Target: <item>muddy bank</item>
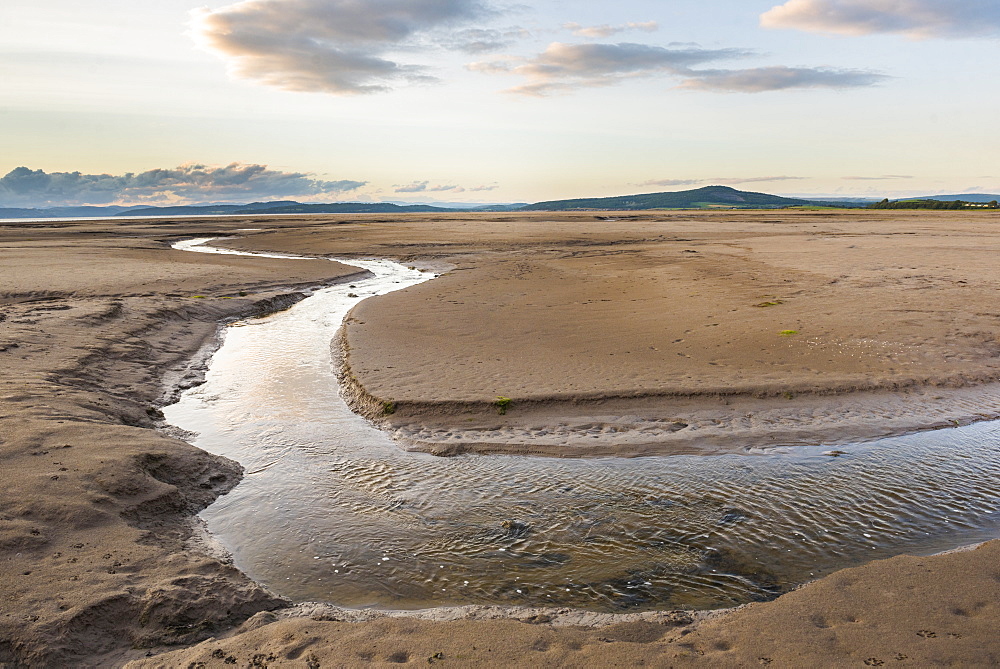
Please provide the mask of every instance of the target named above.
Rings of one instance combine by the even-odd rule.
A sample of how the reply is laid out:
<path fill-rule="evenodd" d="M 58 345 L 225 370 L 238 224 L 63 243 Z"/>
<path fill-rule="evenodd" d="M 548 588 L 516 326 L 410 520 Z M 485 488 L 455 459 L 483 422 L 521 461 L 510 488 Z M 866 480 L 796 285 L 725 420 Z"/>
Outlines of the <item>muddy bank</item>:
<path fill-rule="evenodd" d="M 172 251 L 163 241 L 88 234 L 86 225 L 45 234 L 9 226 L 0 229 L 0 364 L 3 370 L 0 386 L 0 578 L 3 604 L 0 615 L 0 664 L 40 666 L 107 665 L 139 648 L 189 643 L 238 623 L 257 612 L 287 605 L 225 563 L 188 549 L 194 514 L 237 484 L 243 474 L 238 464 L 212 456 L 157 431 L 164 378 L 172 378 L 175 388 L 197 382 L 201 370 L 188 364 L 214 342 L 220 322 L 286 308 L 304 296 L 301 291 L 355 274 L 356 270 L 319 260 L 298 262 L 217 258 Z"/>

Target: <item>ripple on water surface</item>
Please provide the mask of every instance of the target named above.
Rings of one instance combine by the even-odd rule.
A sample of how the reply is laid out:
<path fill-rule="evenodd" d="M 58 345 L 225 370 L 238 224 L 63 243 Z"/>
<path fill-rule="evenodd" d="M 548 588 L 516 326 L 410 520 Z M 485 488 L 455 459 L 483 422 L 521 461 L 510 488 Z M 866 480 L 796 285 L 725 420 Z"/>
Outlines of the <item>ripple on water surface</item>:
<path fill-rule="evenodd" d="M 238 565 L 253 577 L 292 599 L 330 601 L 341 605 L 404 608 L 473 603 L 571 606 L 599 610 L 646 608 L 715 608 L 768 598 L 835 569 L 904 552 L 932 552 L 997 536 L 1000 525 L 997 484 L 1000 467 L 1000 424 L 989 423 L 851 446 L 842 457 L 825 456 L 818 446 L 765 455 L 678 456 L 635 459 L 564 460 L 502 456 L 441 458 L 403 451 L 342 404 L 330 366 L 329 344 L 348 309 L 366 296 L 414 284 L 428 277 L 390 262 L 365 263 L 377 278 L 324 290 L 286 312 L 229 330 L 224 347 L 214 357 L 206 383 L 165 411 L 171 423 L 198 433 L 197 446 L 240 461 L 249 473 L 242 483 L 202 514 L 214 534 L 233 552 Z"/>

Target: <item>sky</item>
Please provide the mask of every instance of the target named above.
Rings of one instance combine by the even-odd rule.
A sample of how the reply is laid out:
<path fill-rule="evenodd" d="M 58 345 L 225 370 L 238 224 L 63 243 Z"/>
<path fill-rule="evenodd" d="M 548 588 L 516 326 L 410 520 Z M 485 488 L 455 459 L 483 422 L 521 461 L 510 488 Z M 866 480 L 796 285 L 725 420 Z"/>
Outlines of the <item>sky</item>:
<path fill-rule="evenodd" d="M 889 197 L 1000 191 L 1000 1 L 984 0 L 557 0 L 530 2 L 472 0 L 2 0 L 0 12 L 0 207 L 227 202 L 285 199 L 302 201 L 521 202 L 689 189 L 718 184 L 755 191 L 798 196 Z"/>

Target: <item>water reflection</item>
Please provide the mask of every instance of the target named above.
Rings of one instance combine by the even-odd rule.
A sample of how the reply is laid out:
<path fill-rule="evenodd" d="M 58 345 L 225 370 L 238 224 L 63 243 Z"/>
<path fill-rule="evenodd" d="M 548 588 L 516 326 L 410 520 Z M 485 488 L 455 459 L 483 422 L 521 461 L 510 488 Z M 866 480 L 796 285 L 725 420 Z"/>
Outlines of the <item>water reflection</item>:
<path fill-rule="evenodd" d="M 573 606 L 597 610 L 648 608 L 712 608 L 765 599 L 838 568 L 904 552 L 932 552 L 999 535 L 997 479 L 1000 474 L 1000 423 L 987 423 L 842 448 L 846 455 L 831 458 L 818 446 L 767 455 L 676 456 L 635 459 L 562 460 L 500 456 L 443 458 L 404 452 L 342 404 L 331 368 L 329 344 L 346 311 L 361 298 L 414 284 L 428 277 L 390 262 L 364 263 L 378 278 L 322 291 L 285 313 L 230 329 L 205 383 L 164 411 L 171 423 L 198 433 L 197 446 L 240 461 L 249 473 L 242 484 L 201 514 L 244 571 L 286 597 L 356 606 L 404 608 L 473 603 Z"/>

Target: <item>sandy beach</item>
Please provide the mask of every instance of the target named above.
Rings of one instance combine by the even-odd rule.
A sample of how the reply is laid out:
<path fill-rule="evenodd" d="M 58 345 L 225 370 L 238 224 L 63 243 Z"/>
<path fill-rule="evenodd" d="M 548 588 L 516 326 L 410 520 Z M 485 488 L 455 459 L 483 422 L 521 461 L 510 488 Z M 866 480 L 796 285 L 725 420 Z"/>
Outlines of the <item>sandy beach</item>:
<path fill-rule="evenodd" d="M 836 573 L 777 599 L 721 614 L 670 612 L 600 617 L 572 611 L 455 609 L 404 615 L 350 612 L 319 605 L 294 606 L 199 547 L 196 513 L 238 484 L 240 465 L 200 451 L 162 428 L 158 409 L 199 379 L 222 322 L 289 307 L 309 289 L 358 277 L 357 269 L 329 262 L 194 254 L 170 249 L 171 242 L 194 237 L 226 237 L 229 248 L 320 257 L 389 257 L 442 275 L 433 281 L 360 304 L 336 343 L 347 396 L 356 409 L 395 435 L 402 447 L 448 455 L 465 452 L 568 456 L 716 453 L 806 443 L 837 444 L 1000 417 L 1000 312 L 996 307 L 1000 218 L 987 212 L 762 212 L 377 216 L 373 215 L 148 221 L 0 223 L 0 600 L 0 666 L 384 666 L 409 662 L 469 666 L 896 666 L 987 666 L 999 663 L 1000 542 L 941 557 L 896 557 Z M 496 398 L 511 399 L 502 416 Z"/>

